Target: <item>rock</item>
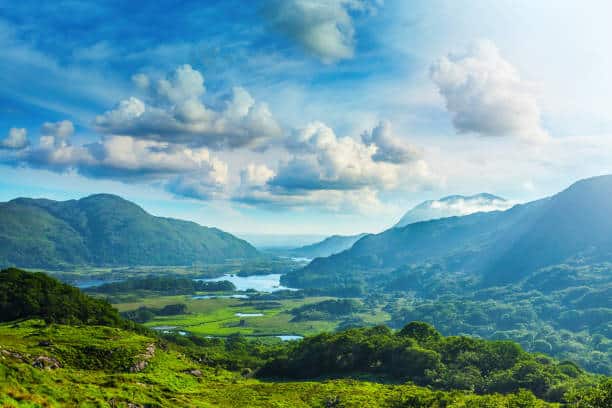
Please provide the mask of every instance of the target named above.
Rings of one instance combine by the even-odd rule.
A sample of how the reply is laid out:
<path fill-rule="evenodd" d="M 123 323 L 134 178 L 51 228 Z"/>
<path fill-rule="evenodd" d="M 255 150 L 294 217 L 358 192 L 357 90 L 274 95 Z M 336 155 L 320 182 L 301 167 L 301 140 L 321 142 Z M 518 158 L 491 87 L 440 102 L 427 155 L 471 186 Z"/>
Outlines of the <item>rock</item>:
<path fill-rule="evenodd" d="M 42 356 L 40 356 L 36 358 L 32 364 L 32 366 L 37 368 L 50 370 L 52 369 L 56 369 L 61 368 L 61 366 L 60 362 L 56 359 L 52 357 Z"/>
<path fill-rule="evenodd" d="M 8 350 L 2 349 L 1 352 L 4 356 L 7 356 L 20 361 L 24 361 L 24 357 L 19 353 L 10 351 Z"/>
<path fill-rule="evenodd" d="M 38 346 L 44 347 L 48 347 L 52 345 L 52 342 L 49 340 L 43 340 L 38 343 Z"/>
<path fill-rule="evenodd" d="M 199 378 L 202 377 L 203 374 L 202 374 L 201 370 L 197 369 L 189 369 L 182 372 L 189 374 L 190 374 L 194 376 Z"/>
<path fill-rule="evenodd" d="M 145 350 L 145 352 L 143 356 L 145 359 L 149 359 L 153 357 L 154 357 L 156 349 L 155 344 L 153 343 L 149 344 L 148 344 Z"/>
<path fill-rule="evenodd" d="M 145 369 L 148 364 L 148 362 L 143 360 L 138 362 L 130 368 L 130 372 L 133 373 L 141 372 L 141 371 Z"/>
<path fill-rule="evenodd" d="M 148 364 L 148 360 L 154 357 L 156 351 L 156 347 L 154 343 L 149 343 L 145 349 L 145 352 L 138 356 L 143 359 L 138 362 L 131 367 L 129 371 L 135 373 L 142 371 L 146 368 Z"/>

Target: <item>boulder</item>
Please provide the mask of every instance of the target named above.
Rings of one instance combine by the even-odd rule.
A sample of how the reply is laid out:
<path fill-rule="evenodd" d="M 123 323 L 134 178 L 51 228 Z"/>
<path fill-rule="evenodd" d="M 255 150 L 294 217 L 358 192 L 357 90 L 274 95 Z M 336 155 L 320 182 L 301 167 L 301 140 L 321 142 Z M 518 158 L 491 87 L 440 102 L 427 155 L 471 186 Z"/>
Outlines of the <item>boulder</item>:
<path fill-rule="evenodd" d="M 202 377 L 203 374 L 202 374 L 201 370 L 197 369 L 189 369 L 182 372 L 189 374 L 190 374 L 194 376 L 199 378 Z"/>
<path fill-rule="evenodd" d="M 53 357 L 44 356 L 40 356 L 36 358 L 32 364 L 32 366 L 37 368 L 50 370 L 55 369 L 61 368 L 61 365 L 59 361 Z"/>

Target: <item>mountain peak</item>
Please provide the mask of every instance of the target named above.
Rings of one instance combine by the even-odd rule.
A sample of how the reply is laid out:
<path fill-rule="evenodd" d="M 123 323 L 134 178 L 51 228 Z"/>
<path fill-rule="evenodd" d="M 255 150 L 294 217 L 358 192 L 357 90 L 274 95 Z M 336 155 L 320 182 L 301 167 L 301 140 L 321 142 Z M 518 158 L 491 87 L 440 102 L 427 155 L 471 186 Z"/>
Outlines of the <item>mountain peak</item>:
<path fill-rule="evenodd" d="M 438 200 L 429 200 L 421 203 L 410 210 L 406 213 L 395 226 L 395 228 L 400 228 L 412 223 L 450 217 L 467 215 L 478 212 L 484 212 L 502 210 L 508 209 L 512 204 L 505 199 L 489 193 L 481 193 L 469 196 L 459 195 L 452 195 L 444 197 Z"/>

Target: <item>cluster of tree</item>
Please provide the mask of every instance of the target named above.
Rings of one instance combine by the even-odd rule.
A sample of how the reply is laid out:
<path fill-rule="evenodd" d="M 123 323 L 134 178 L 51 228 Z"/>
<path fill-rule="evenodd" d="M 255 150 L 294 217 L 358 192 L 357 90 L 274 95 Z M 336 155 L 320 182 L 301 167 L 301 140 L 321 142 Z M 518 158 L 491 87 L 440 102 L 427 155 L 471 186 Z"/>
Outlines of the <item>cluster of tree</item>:
<path fill-rule="evenodd" d="M 516 283 L 484 288 L 478 278 L 472 275 L 452 272 L 452 264 L 441 262 L 402 266 L 385 272 L 378 270 L 343 270 L 342 277 L 311 267 L 308 272 L 285 277 L 285 285 L 296 284 L 301 287 L 317 286 L 322 289 L 303 289 L 325 294 L 362 297 L 368 311 L 383 307 L 391 316 L 388 324 L 397 329 L 411 321 L 418 320 L 431 323 L 446 335 L 468 335 L 490 339 L 508 339 L 518 342 L 528 351 L 547 353 L 557 358 L 575 361 L 590 371 L 610 375 L 612 371 L 612 269 L 612 263 L 583 264 L 579 262 L 555 265 L 537 270 Z"/>
<path fill-rule="evenodd" d="M 145 323 L 151 320 L 157 316 L 171 316 L 185 314 L 187 313 L 187 306 L 184 304 L 169 304 L 160 309 L 142 306 L 137 309 L 123 312 L 120 314 L 124 318 L 139 323 Z"/>
<path fill-rule="evenodd" d="M 237 289 L 234 284 L 228 281 L 204 281 L 187 278 L 178 277 L 149 275 L 141 278 L 132 278 L 118 282 L 109 283 L 87 289 L 87 291 L 106 294 L 114 294 L 130 292 L 141 290 L 153 291 L 166 295 L 193 294 L 197 292 L 228 291 L 233 291 Z"/>
<path fill-rule="evenodd" d="M 198 336 L 190 333 L 183 335 L 173 332 L 160 335 L 171 343 L 179 346 L 181 351 L 187 355 L 193 360 L 210 366 L 223 368 L 229 370 L 256 370 L 281 355 L 286 355 L 287 349 L 286 343 L 276 343 L 264 342 L 258 339 L 250 339 L 239 334 L 234 334 L 224 338 Z"/>
<path fill-rule="evenodd" d="M 289 312 L 294 316 L 292 321 L 295 322 L 310 320 L 332 320 L 351 315 L 362 310 L 363 308 L 360 302 L 352 299 L 340 299 L 336 300 L 327 300 L 315 303 L 304 305 L 293 309 Z"/>
<path fill-rule="evenodd" d="M 354 329 L 311 337 L 291 346 L 286 354 L 267 363 L 260 371 L 260 375 L 267 377 L 300 378 L 316 378 L 326 376 L 348 376 L 366 373 L 392 377 L 401 380 L 448 390 L 471 390 L 479 394 L 516 392 L 521 389 L 527 389 L 537 396 L 552 401 L 561 401 L 571 382 L 582 381 L 589 376 L 574 364 L 567 362 L 559 363 L 545 356 L 525 352 L 515 343 L 508 341 L 488 341 L 464 337 L 444 337 L 430 325 L 420 322 L 412 322 L 396 333 L 386 326 Z"/>
<path fill-rule="evenodd" d="M 445 335 L 467 334 L 490 339 L 509 339 L 520 343 L 522 347 L 529 351 L 546 353 L 560 359 L 575 361 L 590 371 L 609 375 L 612 371 L 612 280 L 610 263 L 587 266 L 560 265 L 539 271 L 518 284 L 484 289 L 470 288 L 469 284 L 445 275 L 442 268 L 403 268 L 393 273 L 395 292 L 379 291 L 377 296 L 369 296 L 386 305 L 385 310 L 391 315 L 390 326 L 398 328 L 413 320 L 425 321 L 434 325 Z"/>
<path fill-rule="evenodd" d="M 20 319 L 39 318 L 48 323 L 81 324 L 102 325 L 121 327 L 125 326 L 124 321 L 113 307 L 105 301 L 87 296 L 78 289 L 63 283 L 42 273 L 32 273 L 13 268 L 0 271 L 0 321 L 11 321 Z"/>

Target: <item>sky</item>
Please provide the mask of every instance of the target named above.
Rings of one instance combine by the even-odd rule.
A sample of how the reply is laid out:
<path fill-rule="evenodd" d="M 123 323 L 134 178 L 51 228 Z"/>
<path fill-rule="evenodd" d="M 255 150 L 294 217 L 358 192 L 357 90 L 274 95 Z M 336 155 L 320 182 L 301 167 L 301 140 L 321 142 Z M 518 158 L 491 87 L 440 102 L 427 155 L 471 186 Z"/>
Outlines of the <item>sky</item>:
<path fill-rule="evenodd" d="M 23 196 L 67 200 L 101 192 L 117 194 L 140 205 L 153 214 L 192 220 L 255 240 L 268 235 L 306 237 L 381 231 L 397 222 L 406 210 L 423 201 L 455 194 L 492 193 L 517 204 L 556 193 L 580 178 L 612 173 L 612 27 L 609 23 L 612 7 L 609 1 L 437 0 L 313 0 L 104 2 L 0 0 L 0 202 Z"/>

